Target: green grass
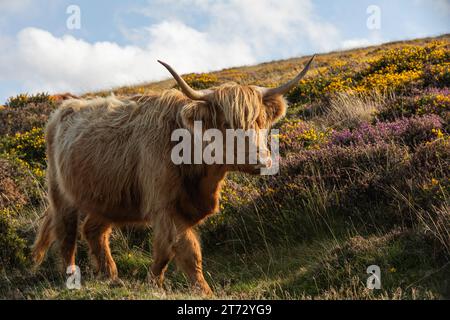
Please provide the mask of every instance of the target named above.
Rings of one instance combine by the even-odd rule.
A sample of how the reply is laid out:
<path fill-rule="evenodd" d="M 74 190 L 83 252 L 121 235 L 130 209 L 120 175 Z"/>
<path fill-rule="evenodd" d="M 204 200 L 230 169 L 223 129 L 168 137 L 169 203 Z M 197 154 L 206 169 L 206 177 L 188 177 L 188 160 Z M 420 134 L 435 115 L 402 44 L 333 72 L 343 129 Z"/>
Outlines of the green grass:
<path fill-rule="evenodd" d="M 443 267 L 435 264 L 420 248 L 421 240 L 410 234 L 397 231 L 389 235 L 368 237 L 356 236 L 337 239 L 332 236 L 291 246 L 270 247 L 248 253 L 237 253 L 219 248 L 213 252 L 206 252 L 204 262 L 207 279 L 216 293 L 215 298 L 234 299 L 368 299 L 441 298 L 432 287 L 448 293 L 446 286 L 447 277 L 450 267 L 448 263 Z M 183 275 L 172 267 L 169 269 L 164 289 L 158 288 L 146 282 L 146 270 L 151 262 L 150 256 L 138 250 L 132 250 L 132 259 L 117 258 L 119 272 L 123 275 L 121 284 L 96 279 L 88 270 L 83 276 L 81 290 L 69 290 L 65 288 L 65 279 L 56 269 L 50 274 L 40 274 L 31 276 L 22 283 L 15 283 L 16 288 L 5 297 L 39 299 L 181 299 L 202 298 L 192 294 Z M 367 276 L 365 270 L 371 263 L 381 266 L 383 289 L 370 291 L 364 287 Z"/>

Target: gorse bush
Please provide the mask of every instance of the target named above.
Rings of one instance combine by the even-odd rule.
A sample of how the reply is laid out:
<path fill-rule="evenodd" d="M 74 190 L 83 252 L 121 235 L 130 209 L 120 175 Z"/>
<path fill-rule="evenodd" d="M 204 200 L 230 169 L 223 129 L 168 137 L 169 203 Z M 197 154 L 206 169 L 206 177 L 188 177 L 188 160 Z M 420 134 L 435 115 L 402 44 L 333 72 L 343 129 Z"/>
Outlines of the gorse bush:
<path fill-rule="evenodd" d="M 45 171 L 43 166 L 39 164 L 35 165 L 30 164 L 14 155 L 2 153 L 4 154 L 0 154 L 0 168 L 2 171 L 0 175 L 0 208 L 9 208 L 19 212 L 23 209 L 42 205 L 43 196 L 42 193 L 42 186 L 44 182 Z"/>
<path fill-rule="evenodd" d="M 393 90 L 395 91 L 408 89 L 426 84 L 431 84 L 431 81 L 424 81 L 425 77 L 425 72 L 428 68 L 428 73 L 436 74 L 436 83 L 440 83 L 445 78 L 438 75 L 442 67 L 450 61 L 450 51 L 446 42 L 436 42 L 424 47 L 415 46 L 403 48 L 392 49 L 385 52 L 379 57 L 375 58 L 369 62 L 369 67 L 356 76 L 363 88 L 382 91 L 387 90 Z"/>
<path fill-rule="evenodd" d="M 450 82 L 449 74 L 450 50 L 448 44 L 444 42 L 435 42 L 425 46 L 410 46 L 403 48 L 390 49 L 370 59 L 366 68 L 351 63 L 338 63 L 326 69 L 316 77 L 305 79 L 287 95 L 288 101 L 292 103 L 307 103 L 328 95 L 341 92 L 372 93 L 376 91 L 383 93 L 390 92 L 407 93 L 418 87 L 429 86 L 446 87 Z M 354 68 L 352 72 L 349 66 Z"/>
<path fill-rule="evenodd" d="M 28 95 L 26 94 L 20 94 L 14 97 L 10 97 L 6 103 L 6 106 L 15 108 L 19 108 L 23 107 L 27 105 L 29 100 L 28 99 Z"/>
<path fill-rule="evenodd" d="M 44 132 L 43 128 L 32 128 L 31 130 L 23 133 L 17 133 L 13 136 L 4 138 L 3 144 L 3 148 L 7 153 L 16 155 L 19 158 L 30 164 L 36 164 L 45 165 L 46 158 L 45 151 L 46 147 L 45 146 Z"/>
<path fill-rule="evenodd" d="M 415 85 L 419 84 L 419 80 L 420 80 L 422 76 L 422 72 L 413 70 L 399 72 L 395 72 L 395 68 L 388 68 L 388 69 L 368 75 L 360 82 L 360 86 L 355 88 L 358 92 L 375 91 L 381 92 L 392 91 L 404 91 L 411 88 Z"/>
<path fill-rule="evenodd" d="M 46 148 L 44 136 L 44 128 L 34 128 L 29 131 L 22 133 L 17 133 L 13 136 L 4 136 L 0 138 L 0 155 L 12 163 L 21 170 L 31 175 L 40 182 L 42 182 L 45 176 L 46 158 Z M 30 194 L 35 196 L 35 192 L 31 191 Z"/>
<path fill-rule="evenodd" d="M 28 255 L 27 248 L 25 240 L 20 237 L 17 232 L 17 220 L 15 220 L 13 212 L 9 209 L 4 209 L 0 208 L 0 271 L 5 272 L 17 268 L 24 268 L 27 264 L 27 260 L 26 256 Z"/>
<path fill-rule="evenodd" d="M 184 77 L 184 80 L 192 87 L 199 90 L 204 89 L 206 89 L 214 86 L 218 84 L 219 83 L 218 79 L 215 75 L 204 73 L 202 74 L 190 74 Z"/>
<path fill-rule="evenodd" d="M 280 147 L 281 152 L 300 150 L 318 148 L 320 144 L 323 144 L 327 139 L 329 132 L 322 132 L 305 122 L 297 119 L 298 120 L 293 120 L 287 121 L 281 125 L 279 129 L 280 133 L 279 139 Z"/>
<path fill-rule="evenodd" d="M 6 102 L 6 106 L 12 108 L 22 108 L 30 104 L 51 103 L 55 102 L 54 98 L 47 93 L 39 93 L 32 95 L 24 94 L 20 94 L 14 97 L 10 97 Z"/>
<path fill-rule="evenodd" d="M 34 128 L 40 128 L 44 127 L 51 112 L 55 109 L 57 104 L 52 102 L 43 102 L 39 103 L 28 103 L 24 106 L 19 108 L 7 107 L 0 109 L 0 135 L 13 135 L 19 132 L 24 132 L 32 130 Z"/>
<path fill-rule="evenodd" d="M 19 208 L 26 204 L 29 199 L 24 193 L 24 189 L 19 181 L 19 177 L 20 173 L 17 167 L 10 160 L 6 159 L 0 158 L 0 209 L 7 208 Z"/>
<path fill-rule="evenodd" d="M 398 118 L 409 117 L 416 115 L 435 114 L 440 116 L 447 124 L 450 119 L 450 93 L 447 87 L 444 89 L 430 88 L 422 91 L 413 91 L 411 95 L 403 96 L 394 96 L 389 99 L 386 99 L 386 103 L 379 108 L 376 113 L 377 118 L 383 121 L 391 121 Z"/>
<path fill-rule="evenodd" d="M 292 89 L 287 95 L 287 99 L 291 104 L 300 103 L 307 103 L 320 98 L 321 96 L 325 94 L 324 89 L 331 83 L 330 80 L 322 77 L 318 77 L 316 78 L 302 79 L 299 84 L 299 85 Z"/>
<path fill-rule="evenodd" d="M 425 65 L 430 64 L 435 65 L 444 63 L 450 61 L 450 52 L 448 48 L 448 44 L 444 42 L 437 42 L 437 41 L 423 47 L 415 46 L 406 46 L 405 48 L 391 49 L 384 52 L 381 56 L 370 61 L 368 70 L 365 71 L 368 73 L 375 73 L 380 72 L 385 73 L 386 71 L 391 72 L 417 71 L 422 70 Z"/>
<path fill-rule="evenodd" d="M 424 67 L 424 72 L 423 76 L 424 80 L 424 84 L 427 86 L 446 87 L 450 84 L 450 63 L 448 61 L 438 65 L 432 65 Z"/>

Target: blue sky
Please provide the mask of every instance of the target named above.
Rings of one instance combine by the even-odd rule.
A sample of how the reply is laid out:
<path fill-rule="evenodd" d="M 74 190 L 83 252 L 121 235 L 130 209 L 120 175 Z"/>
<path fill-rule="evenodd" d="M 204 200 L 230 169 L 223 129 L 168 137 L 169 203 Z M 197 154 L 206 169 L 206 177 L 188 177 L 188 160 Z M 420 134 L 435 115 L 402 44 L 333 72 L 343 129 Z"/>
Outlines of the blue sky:
<path fill-rule="evenodd" d="M 450 0 L 248 0 L 140 0 L 130 1 L 108 0 L 0 0 L 0 104 L 8 97 L 23 92 L 47 91 L 51 93 L 69 91 L 77 93 L 162 79 L 168 76 L 166 72 L 155 60 L 162 59 L 172 64 L 181 72 L 202 72 L 314 53 L 368 45 L 391 41 L 444 34 L 450 32 Z M 70 15 L 65 12 L 69 5 L 77 5 L 80 10 L 81 28 L 69 29 L 66 22 Z M 379 8 L 380 28 L 371 29 L 367 28 L 367 20 L 372 17 L 367 8 L 374 5 Z"/>

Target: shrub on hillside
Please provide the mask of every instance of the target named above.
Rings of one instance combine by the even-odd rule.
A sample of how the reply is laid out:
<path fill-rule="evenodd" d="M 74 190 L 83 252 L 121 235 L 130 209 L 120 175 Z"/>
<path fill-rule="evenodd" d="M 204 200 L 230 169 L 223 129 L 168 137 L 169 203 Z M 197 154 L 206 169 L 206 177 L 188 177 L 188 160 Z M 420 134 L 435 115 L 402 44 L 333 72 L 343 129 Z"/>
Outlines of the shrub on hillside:
<path fill-rule="evenodd" d="M 0 158 L 0 209 L 11 207 L 21 207 L 27 203 L 28 198 L 23 189 L 23 185 L 20 181 L 20 173 L 14 165 L 9 161 L 5 159 Z"/>
<path fill-rule="evenodd" d="M 424 65 L 430 64 L 434 65 L 444 63 L 450 61 L 450 53 L 445 42 L 435 41 L 425 46 L 408 46 L 400 48 L 390 49 L 386 51 L 380 56 L 374 59 L 369 62 L 369 68 L 364 72 L 369 73 L 375 73 L 379 72 L 383 73 L 390 69 L 394 69 L 395 72 L 416 71 L 423 69 Z"/>
<path fill-rule="evenodd" d="M 39 165 L 43 167 L 46 161 L 46 150 L 44 134 L 44 130 L 41 128 L 32 128 L 31 130 L 23 133 L 17 133 L 13 136 L 7 136 L 2 139 L 3 140 L 0 146 L 0 151 L 2 150 L 7 153 L 15 156 L 33 166 Z"/>
<path fill-rule="evenodd" d="M 374 91 L 383 93 L 384 92 L 406 92 L 412 90 L 413 88 L 421 85 L 421 80 L 423 73 L 420 71 L 413 70 L 398 72 L 394 72 L 395 68 L 389 68 L 380 72 L 372 73 L 366 76 L 360 81 L 359 85 L 354 89 L 358 92 Z"/>
<path fill-rule="evenodd" d="M 450 158 L 448 140 L 440 139 L 427 144 L 418 145 L 412 154 L 408 147 L 390 143 L 361 144 L 353 146 L 332 146 L 325 148 L 299 151 L 290 154 L 282 160 L 279 175 L 251 180 L 246 179 L 240 183 L 228 181 L 224 190 L 221 206 L 222 213 L 214 217 L 202 227 L 205 243 L 210 244 L 225 241 L 229 239 L 239 239 L 238 243 L 252 242 L 255 246 L 260 237 L 283 240 L 314 237 L 322 228 L 327 228 L 337 219 L 348 221 L 360 221 L 358 228 L 379 228 L 388 230 L 398 224 L 411 227 L 421 225 L 426 221 L 438 235 L 431 237 L 437 240 L 437 248 L 445 248 L 445 242 L 439 240 L 444 235 L 450 234 L 450 227 L 446 221 L 445 204 L 448 199 Z"/>
<path fill-rule="evenodd" d="M 378 122 L 373 125 L 368 123 L 364 123 L 354 130 L 346 129 L 340 131 L 336 131 L 331 134 L 330 145 L 342 145 L 346 146 L 362 144 L 373 144 L 385 142 L 398 142 L 413 147 L 421 143 L 435 139 L 439 134 L 442 134 L 442 120 L 439 116 L 433 115 L 428 115 L 421 117 L 404 118 L 391 122 Z"/>
<path fill-rule="evenodd" d="M 441 172 L 441 178 L 450 177 L 450 141 L 447 139 L 439 139 L 430 143 L 422 144 L 416 149 L 411 161 L 412 162 L 412 166 L 417 172 L 418 176 L 423 176 L 429 174 L 436 174 L 437 172 Z"/>
<path fill-rule="evenodd" d="M 215 86 L 219 84 L 219 80 L 218 79 L 215 75 L 211 74 L 204 73 L 202 74 L 190 74 L 182 78 L 193 88 L 198 90 L 205 89 Z"/>
<path fill-rule="evenodd" d="M 288 101 L 292 104 L 304 104 L 319 100 L 338 93 L 368 93 L 376 91 L 381 93 L 388 92 L 406 93 L 424 86 L 446 87 L 450 82 L 450 73 L 449 69 L 450 53 L 448 46 L 445 42 L 434 42 L 425 46 L 410 46 L 392 49 L 378 53 L 370 59 L 366 67 L 359 71 L 360 68 L 353 63 L 347 63 L 339 60 L 328 63 L 326 67 L 321 68 L 318 76 L 301 80 L 299 84 L 287 94 Z"/>
<path fill-rule="evenodd" d="M 0 137 L 0 163 L 5 168 L 4 175 L 5 186 L 9 186 L 4 190 L 13 193 L 15 189 L 21 195 L 18 197 L 26 199 L 26 204 L 32 205 L 36 205 L 40 203 L 42 199 L 41 191 L 39 187 L 44 181 L 45 173 L 46 159 L 44 133 L 42 128 L 34 128 L 26 133 L 17 133 L 13 136 L 4 136 Z M 5 196 L 10 198 L 13 194 Z M 10 183 L 14 180 L 14 184 Z"/>
<path fill-rule="evenodd" d="M 7 107 L 15 109 L 16 108 L 20 108 L 18 109 L 25 107 L 30 104 L 38 104 L 45 103 L 50 104 L 54 102 L 54 98 L 47 93 L 38 93 L 33 95 L 25 94 L 27 93 L 23 94 L 20 94 L 16 96 L 12 97 L 11 97 L 7 100 L 6 105 Z"/>
<path fill-rule="evenodd" d="M 280 150 L 283 154 L 289 151 L 298 151 L 300 150 L 317 148 L 326 141 L 328 136 L 328 132 L 322 132 L 315 128 L 310 124 L 301 120 L 296 119 L 294 120 L 289 120 L 283 123 L 279 128 L 280 135 L 279 138 L 280 146 Z"/>
<path fill-rule="evenodd" d="M 20 108 L 5 107 L 4 109 L 0 109 L 0 135 L 13 135 L 18 132 L 23 132 L 31 130 L 34 127 L 44 127 L 51 112 L 55 109 L 56 105 L 52 102 L 46 102 L 44 103 L 30 103 Z"/>
<path fill-rule="evenodd" d="M 442 80 L 446 77 L 445 66 L 450 59 L 450 51 L 445 42 L 433 42 L 425 46 L 410 46 L 399 48 L 391 49 L 384 52 L 379 56 L 370 60 L 368 68 L 355 75 L 355 79 L 362 90 L 394 91 L 399 92 L 409 91 L 415 87 L 420 87 L 424 85 L 440 84 Z"/>
<path fill-rule="evenodd" d="M 407 95 L 395 96 L 386 100 L 386 102 L 377 113 L 377 118 L 383 121 L 391 121 L 398 118 L 404 117 L 408 117 L 416 115 L 435 114 L 439 115 L 446 121 L 450 120 L 450 92 L 448 88 L 441 89 L 435 88 L 431 88 L 424 91 L 420 90 L 413 91 L 411 95 Z"/>
<path fill-rule="evenodd" d="M 0 208 L 9 208 L 20 209 L 24 206 L 34 206 L 42 203 L 42 191 L 39 187 L 43 182 L 44 175 L 43 171 L 39 166 L 33 167 L 28 163 L 13 155 L 3 154 L 0 157 L 0 194 Z"/>
<path fill-rule="evenodd" d="M 424 72 L 423 76 L 424 80 L 424 84 L 427 86 L 436 87 L 448 87 L 450 83 L 450 62 L 448 61 L 441 64 L 435 65 L 429 65 L 424 68 Z"/>
<path fill-rule="evenodd" d="M 297 187 L 293 189 L 310 188 L 320 184 L 331 191 L 336 191 L 345 194 L 351 189 L 353 193 L 367 193 L 368 200 L 377 198 L 384 194 L 383 189 L 386 185 L 401 175 L 408 157 L 408 149 L 394 144 L 379 143 L 371 145 L 362 145 L 351 147 L 332 146 L 332 147 L 306 151 L 291 155 L 283 161 L 283 173 L 276 188 L 283 188 L 281 194 L 292 194 L 288 189 L 294 185 L 285 182 L 292 180 Z M 358 207 L 358 202 L 351 202 Z"/>
<path fill-rule="evenodd" d="M 361 219 L 370 213 L 382 222 L 399 223 L 403 217 L 393 210 L 376 210 L 380 207 L 384 209 L 393 200 L 387 190 L 398 181 L 404 181 L 408 167 L 409 152 L 407 148 L 395 145 L 379 144 L 353 147 L 337 147 L 307 150 L 289 154 L 286 158 L 282 159 L 279 175 L 257 179 L 238 184 L 227 184 L 226 195 L 240 194 L 252 194 L 249 202 L 241 201 L 234 197 L 223 199 L 223 216 L 213 224 L 206 223 L 203 229 L 205 242 L 209 244 L 223 241 L 227 239 L 239 239 L 241 243 L 252 242 L 253 246 L 261 242 L 259 237 L 270 237 L 271 241 L 289 241 L 289 239 L 303 239 L 312 238 L 327 226 L 323 224 L 325 218 L 329 225 L 335 219 L 350 219 L 354 217 Z M 249 193 L 246 188 L 254 191 Z"/>
<path fill-rule="evenodd" d="M 411 158 L 411 190 L 417 203 L 420 203 L 420 209 L 425 210 L 431 215 L 437 208 L 443 205 L 448 205 L 448 199 L 450 191 L 450 141 L 447 139 L 438 139 L 438 140 L 419 146 Z"/>
<path fill-rule="evenodd" d="M 26 249 L 27 249 L 25 240 L 20 237 L 17 232 L 17 227 L 13 212 L 9 209 L 0 209 L 0 271 L 11 271 L 11 269 L 22 268 L 27 265 L 27 261 L 26 256 L 27 256 Z"/>
<path fill-rule="evenodd" d="M 312 78 L 302 79 L 299 83 L 299 85 L 293 88 L 286 96 L 289 103 L 294 104 L 299 103 L 303 104 L 312 102 L 312 101 L 320 99 L 324 94 L 324 89 L 331 83 L 330 79 L 323 77 L 316 77 Z"/>

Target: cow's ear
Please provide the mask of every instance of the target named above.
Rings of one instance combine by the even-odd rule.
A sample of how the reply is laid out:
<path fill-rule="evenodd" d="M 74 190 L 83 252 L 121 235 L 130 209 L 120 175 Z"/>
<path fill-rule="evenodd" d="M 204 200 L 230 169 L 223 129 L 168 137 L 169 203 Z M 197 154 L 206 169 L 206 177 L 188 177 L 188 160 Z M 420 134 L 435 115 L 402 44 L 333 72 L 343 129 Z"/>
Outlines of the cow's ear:
<path fill-rule="evenodd" d="M 265 97 L 263 102 L 266 108 L 266 114 L 268 119 L 272 124 L 275 123 L 283 117 L 285 116 L 287 107 L 287 104 L 283 96 L 279 95 L 274 95 L 276 96 Z"/>
<path fill-rule="evenodd" d="M 202 121 L 202 127 L 204 130 L 211 127 L 212 121 L 212 113 L 209 104 L 205 102 L 197 102 L 186 105 L 181 109 L 180 114 L 181 120 L 183 127 L 193 132 L 194 128 L 194 121 Z"/>

